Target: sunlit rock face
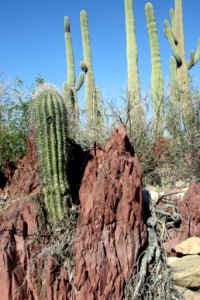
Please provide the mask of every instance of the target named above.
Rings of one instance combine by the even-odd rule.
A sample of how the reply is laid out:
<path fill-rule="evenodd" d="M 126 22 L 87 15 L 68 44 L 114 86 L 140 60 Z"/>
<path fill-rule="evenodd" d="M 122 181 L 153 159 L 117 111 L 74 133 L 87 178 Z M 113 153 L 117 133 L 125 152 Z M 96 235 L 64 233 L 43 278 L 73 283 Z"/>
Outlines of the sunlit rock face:
<path fill-rule="evenodd" d="M 81 185 L 80 192 L 80 211 L 75 248 L 75 284 L 78 291 L 76 299 L 122 299 L 125 282 L 131 272 L 136 266 L 137 259 L 143 248 L 146 242 L 147 234 L 144 219 L 144 212 L 142 199 L 141 176 L 141 171 L 138 160 L 129 141 L 124 127 L 120 125 L 119 129 L 113 131 L 112 137 L 104 148 L 100 148 L 96 147 L 92 152 L 93 157 L 87 165 Z"/>

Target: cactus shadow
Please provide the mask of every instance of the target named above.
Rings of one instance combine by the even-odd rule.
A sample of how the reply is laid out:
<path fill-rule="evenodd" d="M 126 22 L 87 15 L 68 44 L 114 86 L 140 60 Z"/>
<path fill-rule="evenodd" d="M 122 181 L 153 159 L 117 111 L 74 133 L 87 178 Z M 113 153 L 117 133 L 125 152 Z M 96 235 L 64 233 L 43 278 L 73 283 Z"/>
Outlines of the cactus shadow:
<path fill-rule="evenodd" d="M 79 191 L 84 172 L 88 162 L 92 157 L 89 151 L 84 151 L 80 145 L 78 144 L 73 140 L 69 138 L 68 139 L 67 141 L 69 154 L 68 161 L 67 170 L 66 170 L 68 182 L 70 187 L 70 191 L 72 203 L 70 204 L 78 204 L 79 202 Z"/>

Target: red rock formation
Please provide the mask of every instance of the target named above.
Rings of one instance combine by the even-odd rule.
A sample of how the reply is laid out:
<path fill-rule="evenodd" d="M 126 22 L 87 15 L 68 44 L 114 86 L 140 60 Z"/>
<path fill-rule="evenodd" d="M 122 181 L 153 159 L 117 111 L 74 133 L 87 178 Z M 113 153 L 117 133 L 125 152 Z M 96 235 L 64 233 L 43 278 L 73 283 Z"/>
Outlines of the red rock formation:
<path fill-rule="evenodd" d="M 9 193 L 10 197 L 13 197 L 18 196 L 16 197 L 28 195 L 37 190 L 38 193 L 39 189 L 39 178 L 37 162 L 37 158 L 34 139 L 35 139 L 33 130 L 31 128 L 30 133 L 30 138 L 28 141 L 27 153 L 23 158 L 19 160 L 15 167 L 7 161 L 6 168 L 7 185 L 9 186 Z"/>
<path fill-rule="evenodd" d="M 124 127 L 120 126 L 118 130 L 114 130 L 111 139 L 104 148 L 96 149 L 93 150 L 93 157 L 86 167 L 80 190 L 80 211 L 76 242 L 75 247 L 75 284 L 78 291 L 77 295 L 77 299 L 83 299 L 87 300 L 98 299 L 123 299 L 123 293 L 125 282 L 136 265 L 138 257 L 146 242 L 146 228 L 144 224 L 144 220 L 141 187 L 141 173 L 140 166 L 128 139 Z"/>
<path fill-rule="evenodd" d="M 77 290 L 76 295 L 72 291 L 72 286 L 69 281 L 67 272 L 64 266 L 57 265 L 55 260 L 50 254 L 47 263 L 42 256 L 35 260 L 38 254 L 47 246 L 50 239 L 50 235 L 45 226 L 39 203 L 40 199 L 39 194 L 40 190 L 35 151 L 31 142 L 27 156 L 19 162 L 13 174 L 8 175 L 9 181 L 10 197 L 5 204 L 7 208 L 0 221 L 0 300 L 40 300 L 47 299 L 51 300 L 82 299 L 86 300 L 99 299 L 122 299 L 125 282 L 136 265 L 138 257 L 145 245 L 147 236 L 144 220 L 141 187 L 141 170 L 137 159 L 126 135 L 125 129 L 122 125 L 118 130 L 114 130 L 111 138 L 105 147 L 91 150 L 92 157 L 87 165 L 81 185 L 80 192 L 80 211 L 79 220 L 75 242 L 75 260 L 73 288 Z"/>
<path fill-rule="evenodd" d="M 26 197 L 26 198 L 15 201 L 2 219 L 0 225 L 0 300 L 33 300 L 53 299 L 58 300 L 63 299 L 71 299 L 71 288 L 66 271 L 64 268 L 59 269 L 55 267 L 55 261 L 50 257 L 46 267 L 45 265 L 43 257 L 36 259 L 35 258 L 48 244 L 49 237 L 38 210 L 38 201 L 37 196 L 33 196 L 30 198 Z M 39 236 L 40 242 L 36 241 Z"/>
<path fill-rule="evenodd" d="M 179 228 L 175 228 L 177 229 L 171 228 L 169 231 L 170 243 L 168 242 L 164 243 L 164 247 L 171 256 L 171 250 L 174 250 L 175 246 L 184 240 L 190 237 L 197 236 L 195 237 L 200 237 L 200 185 L 195 183 L 192 183 L 187 192 L 184 198 L 178 197 L 173 196 L 173 201 L 179 212 L 181 216 L 182 221 Z"/>
<path fill-rule="evenodd" d="M 189 237 L 195 236 L 200 237 L 200 185 L 195 184 L 197 183 L 192 183 L 182 201 L 178 199 L 176 200 L 176 204 L 178 208 L 182 218 L 182 222 L 177 234 L 178 239 L 181 241 Z"/>

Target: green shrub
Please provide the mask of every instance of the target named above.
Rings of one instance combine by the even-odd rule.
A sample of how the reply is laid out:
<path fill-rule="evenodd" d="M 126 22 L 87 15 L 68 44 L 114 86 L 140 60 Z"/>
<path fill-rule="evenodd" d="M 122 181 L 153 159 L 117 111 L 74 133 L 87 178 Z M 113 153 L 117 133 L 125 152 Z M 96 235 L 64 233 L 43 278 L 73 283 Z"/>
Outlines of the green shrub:
<path fill-rule="evenodd" d="M 21 158 L 25 154 L 26 150 L 26 142 L 28 137 L 29 125 L 29 115 L 28 113 L 31 94 L 29 89 L 25 88 L 22 81 L 17 78 L 14 80 L 10 80 L 1 75 L 0 80 L 0 170 L 4 169 L 5 161 L 9 160 L 14 162 L 17 158 Z"/>

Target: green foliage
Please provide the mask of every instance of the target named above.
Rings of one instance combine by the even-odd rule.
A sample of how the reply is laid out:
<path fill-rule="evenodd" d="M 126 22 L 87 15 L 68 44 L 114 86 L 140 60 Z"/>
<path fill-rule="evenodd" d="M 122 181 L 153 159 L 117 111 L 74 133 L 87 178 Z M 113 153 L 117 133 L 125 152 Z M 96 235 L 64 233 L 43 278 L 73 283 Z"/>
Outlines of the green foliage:
<path fill-rule="evenodd" d="M 0 170 L 3 170 L 5 165 L 5 161 L 10 161 L 15 162 L 16 159 L 21 157 L 25 154 L 27 146 L 26 143 L 28 137 L 29 127 L 29 108 L 30 98 L 31 94 L 29 89 L 25 88 L 22 81 L 18 78 L 15 80 L 10 80 L 1 75 L 0 84 Z"/>
<path fill-rule="evenodd" d="M 164 109 L 163 105 L 164 95 L 164 82 L 161 63 L 160 52 L 158 38 L 156 23 L 155 18 L 153 6 L 150 2 L 145 5 L 145 12 L 148 31 L 150 45 L 151 59 L 152 72 L 151 73 L 151 90 L 152 100 L 153 118 L 155 135 L 163 135 L 164 129 Z"/>
<path fill-rule="evenodd" d="M 68 160 L 67 139 L 68 134 L 67 129 L 67 110 L 63 99 L 54 87 L 48 84 L 43 84 L 38 90 L 35 95 L 33 100 L 31 113 L 33 118 L 34 125 L 36 133 L 36 140 L 39 164 L 40 165 L 42 180 L 42 192 L 43 190 L 45 204 L 49 214 L 50 220 L 53 222 L 63 219 L 68 210 L 69 190 L 69 186 L 66 173 Z"/>

